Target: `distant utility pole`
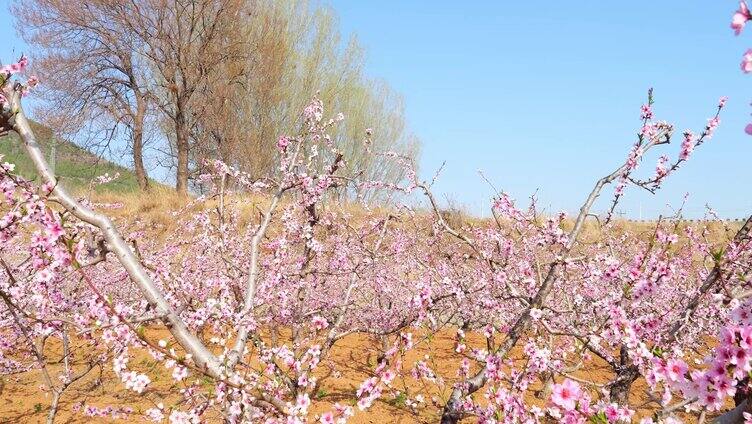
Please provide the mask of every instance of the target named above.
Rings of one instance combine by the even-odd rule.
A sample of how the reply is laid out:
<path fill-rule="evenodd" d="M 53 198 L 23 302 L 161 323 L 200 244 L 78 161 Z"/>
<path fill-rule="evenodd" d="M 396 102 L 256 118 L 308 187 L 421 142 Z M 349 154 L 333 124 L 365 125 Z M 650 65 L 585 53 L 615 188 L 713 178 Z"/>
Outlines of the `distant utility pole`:
<path fill-rule="evenodd" d="M 51 143 L 50 156 L 48 162 L 51 169 L 51 171 L 53 175 L 55 174 L 56 166 L 56 161 L 55 163 L 56 155 L 56 148 L 57 140 L 55 135 L 53 134 L 51 138 Z"/>

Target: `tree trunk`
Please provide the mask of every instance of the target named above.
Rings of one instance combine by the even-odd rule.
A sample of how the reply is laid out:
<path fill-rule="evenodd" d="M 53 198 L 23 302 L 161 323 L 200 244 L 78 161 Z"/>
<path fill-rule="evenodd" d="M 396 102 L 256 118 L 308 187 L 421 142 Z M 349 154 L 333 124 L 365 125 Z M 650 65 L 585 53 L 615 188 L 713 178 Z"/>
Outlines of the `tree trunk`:
<path fill-rule="evenodd" d="M 629 396 L 631 389 L 631 387 L 634 382 L 639 376 L 639 370 L 634 365 L 626 367 L 617 374 L 617 380 L 610 388 L 610 400 L 620 405 L 624 406 L 628 405 Z"/>
<path fill-rule="evenodd" d="M 620 350 L 620 362 L 617 371 L 616 379 L 611 383 L 609 395 L 610 401 L 622 406 L 628 405 L 628 400 L 632 385 L 640 375 L 639 369 L 633 364 L 628 355 L 627 350 L 623 345 Z"/>
<path fill-rule="evenodd" d="M 745 377 L 745 378 L 739 381 L 736 386 L 737 389 L 734 398 L 735 406 L 738 407 L 748 399 L 750 395 L 750 391 L 747 388 L 749 384 L 749 377 Z"/>
<path fill-rule="evenodd" d="M 53 388 L 52 393 L 53 397 L 50 408 L 48 414 L 46 418 L 46 424 L 54 424 L 57 412 L 58 412 L 59 402 L 61 393 L 57 390 Z"/>
<path fill-rule="evenodd" d="M 545 372 L 541 375 L 541 379 L 543 383 L 543 388 L 536 393 L 536 398 L 546 400 L 548 399 L 553 389 L 554 382 L 554 376 L 553 372 Z"/>
<path fill-rule="evenodd" d="M 750 397 L 748 394 L 746 398 L 733 409 L 723 414 L 717 418 L 712 422 L 715 424 L 741 424 L 745 423 L 744 413 L 752 413 L 752 403 L 750 403 Z"/>
<path fill-rule="evenodd" d="M 175 122 L 176 136 L 177 163 L 176 182 L 176 191 L 180 194 L 187 195 L 188 187 L 188 147 L 189 143 L 188 138 L 187 123 L 185 119 L 182 103 L 178 102 Z"/>
<path fill-rule="evenodd" d="M 133 130 L 132 151 L 135 172 L 138 185 L 141 191 L 145 191 L 149 189 L 149 179 L 143 163 L 143 144 L 144 122 L 146 110 L 145 102 L 141 97 L 137 97 L 137 108 Z"/>

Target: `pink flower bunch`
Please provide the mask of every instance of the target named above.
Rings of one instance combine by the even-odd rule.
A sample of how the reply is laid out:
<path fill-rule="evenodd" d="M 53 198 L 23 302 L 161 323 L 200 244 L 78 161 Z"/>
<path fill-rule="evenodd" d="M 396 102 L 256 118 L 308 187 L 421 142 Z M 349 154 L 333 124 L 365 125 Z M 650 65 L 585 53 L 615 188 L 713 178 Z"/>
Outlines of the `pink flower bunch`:
<path fill-rule="evenodd" d="M 651 106 L 647 104 L 643 104 L 641 107 L 641 119 L 644 120 L 651 120 L 653 117 L 653 112 Z"/>
<path fill-rule="evenodd" d="M 740 66 L 742 70 L 745 74 L 752 72 L 752 49 L 750 49 L 746 51 L 742 57 L 742 62 Z"/>
<path fill-rule="evenodd" d="M 113 176 L 108 173 L 103 174 L 96 177 L 92 180 L 91 184 L 94 186 L 102 185 L 107 184 L 120 178 L 120 173 L 116 172 Z"/>
<path fill-rule="evenodd" d="M 654 180 L 660 180 L 664 178 L 668 175 L 668 170 L 666 165 L 669 161 L 668 156 L 664 155 L 659 157 L 656 167 Z"/>
<path fill-rule="evenodd" d="M 24 55 L 22 55 L 18 62 L 8 65 L 4 66 L 0 68 L 0 74 L 4 74 L 6 79 L 12 75 L 22 73 L 24 72 L 28 64 L 28 58 Z"/>
<path fill-rule="evenodd" d="M 312 323 L 313 327 L 316 331 L 320 331 L 326 329 L 329 325 L 328 321 L 323 317 L 317 315 L 312 318 Z"/>
<path fill-rule="evenodd" d="M 707 125 L 706 128 L 706 134 L 705 138 L 708 139 L 712 138 L 713 135 L 720 123 L 720 119 L 717 115 L 709 120 Z"/>
<path fill-rule="evenodd" d="M 290 143 L 290 141 L 289 137 L 283 136 L 279 136 L 277 144 L 277 148 L 281 151 L 285 151 L 287 147 Z"/>
<path fill-rule="evenodd" d="M 553 385 L 552 393 L 550 400 L 552 404 L 562 409 L 567 412 L 575 410 L 579 402 L 580 402 L 586 399 L 585 394 L 582 390 L 579 384 L 569 379 L 565 379 L 562 383 Z M 588 398 L 586 402 L 590 402 Z"/>
<path fill-rule="evenodd" d="M 345 424 L 349 418 L 354 415 L 354 409 L 350 406 L 345 406 L 335 402 L 334 407 L 334 411 L 329 411 L 322 414 L 319 420 L 320 424 Z"/>
<path fill-rule="evenodd" d="M 747 23 L 752 18 L 752 14 L 748 6 L 744 0 L 739 2 L 739 8 L 732 17 L 731 26 L 737 36 L 742 32 Z M 740 67 L 744 73 L 748 73 L 752 72 L 752 49 L 748 49 L 743 55 Z M 745 133 L 752 136 L 752 123 L 745 125 Z"/>
<path fill-rule="evenodd" d="M 570 379 L 566 379 L 561 383 L 553 385 L 552 392 L 549 401 L 551 405 L 547 411 L 550 416 L 564 423 L 602 422 L 607 423 L 630 423 L 635 411 L 623 406 L 619 406 L 615 403 L 601 403 L 593 405 L 590 395 L 580 387 L 578 383 Z"/>
<path fill-rule="evenodd" d="M 752 303 L 747 301 L 734 308 L 730 315 L 732 323 L 720 330 L 718 341 L 712 355 L 707 358 L 705 370 L 691 370 L 683 360 L 674 358 L 665 360 L 657 357 L 652 359 L 652 366 L 647 377 L 648 383 L 653 387 L 661 381 L 670 389 L 679 391 L 685 399 L 697 399 L 693 406 L 715 411 L 720 410 L 729 397 L 733 397 L 739 389 L 750 390 L 749 383 L 741 384 L 752 370 Z"/>
<path fill-rule="evenodd" d="M 323 102 L 317 98 L 314 98 L 312 102 L 304 108 L 303 114 L 304 118 L 312 125 L 317 124 L 322 120 L 323 116 Z"/>
<path fill-rule="evenodd" d="M 680 154 L 679 156 L 680 160 L 687 160 L 693 152 L 695 145 L 694 136 L 691 131 L 685 131 L 683 134 L 683 141 L 682 141 Z"/>
<path fill-rule="evenodd" d="M 197 413 L 193 411 L 187 412 L 177 410 L 173 410 L 169 416 L 169 420 L 170 424 L 197 424 L 201 422 L 201 420 Z"/>
<path fill-rule="evenodd" d="M 154 408 L 150 408 L 145 411 L 144 414 L 148 419 L 154 422 L 159 422 L 159 423 L 163 422 L 165 416 L 163 412 L 164 406 L 161 402 Z"/>
<path fill-rule="evenodd" d="M 28 65 L 28 58 L 23 54 L 20 59 L 15 63 L 1 67 L 0 68 L 0 83 L 4 84 L 9 80 L 12 75 L 24 73 Z M 35 76 L 30 76 L 27 80 L 26 84 L 22 86 L 20 92 L 21 96 L 25 96 L 30 90 L 38 85 L 39 79 Z M 4 106 L 8 101 L 4 94 L 0 93 L 0 107 Z"/>
<path fill-rule="evenodd" d="M 113 420 L 127 420 L 133 412 L 132 408 L 126 407 L 119 408 L 112 406 L 107 406 L 102 408 L 91 405 L 87 405 L 83 407 L 83 414 L 88 417 L 96 417 L 109 418 Z"/>
<path fill-rule="evenodd" d="M 143 393 L 147 386 L 150 384 L 151 380 L 147 375 L 138 373 L 134 371 L 130 371 L 122 373 L 121 377 L 124 383 L 125 383 L 125 387 L 134 391 L 137 393 Z"/>
<path fill-rule="evenodd" d="M 752 19 L 752 15 L 745 1 L 740 1 L 739 8 L 732 17 L 731 26 L 737 36 L 740 34 L 749 20 Z"/>

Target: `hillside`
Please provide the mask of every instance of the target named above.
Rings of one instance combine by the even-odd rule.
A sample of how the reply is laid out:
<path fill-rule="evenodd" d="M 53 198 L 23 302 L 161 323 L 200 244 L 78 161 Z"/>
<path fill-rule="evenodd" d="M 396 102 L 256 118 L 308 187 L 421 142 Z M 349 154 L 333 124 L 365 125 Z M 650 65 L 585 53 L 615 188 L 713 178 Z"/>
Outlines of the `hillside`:
<path fill-rule="evenodd" d="M 137 191 L 138 187 L 135 176 L 132 170 L 103 159 L 81 147 L 69 142 L 58 139 L 55 148 L 55 172 L 61 183 L 67 188 L 75 192 L 88 189 L 91 180 L 96 177 L 108 173 L 112 175 L 119 173 L 119 178 L 103 186 L 97 186 L 95 190 L 99 192 L 112 192 L 125 193 Z M 15 164 L 17 173 L 28 179 L 38 178 L 36 172 L 17 136 L 11 132 L 10 136 L 0 137 L 0 153 L 3 157 L 2 161 Z M 51 129 L 32 121 L 32 128 L 46 156 L 49 161 L 51 148 Z"/>

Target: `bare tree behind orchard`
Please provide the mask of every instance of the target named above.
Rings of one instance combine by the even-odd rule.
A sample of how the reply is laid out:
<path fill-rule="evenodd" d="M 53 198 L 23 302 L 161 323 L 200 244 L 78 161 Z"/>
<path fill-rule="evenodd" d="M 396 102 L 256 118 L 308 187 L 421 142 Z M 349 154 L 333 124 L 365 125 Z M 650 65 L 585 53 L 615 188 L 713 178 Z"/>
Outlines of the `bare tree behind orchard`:
<path fill-rule="evenodd" d="M 207 101 L 215 95 L 212 85 L 214 81 L 232 83 L 232 76 L 223 74 L 222 70 L 235 59 L 234 55 L 238 50 L 232 31 L 241 14 L 242 0 L 144 0 L 146 7 L 137 8 L 137 12 L 129 20 L 132 32 L 145 42 L 144 53 L 152 67 L 159 108 L 165 121 L 169 123 L 166 127 L 167 138 L 174 153 L 176 169 L 176 191 L 186 194 L 191 173 L 191 160 L 196 146 L 206 141 L 195 136 L 199 121 L 211 110 L 212 101 Z"/>
<path fill-rule="evenodd" d="M 296 132 L 301 122 L 299 112 L 317 94 L 330 111 L 340 111 L 347 117 L 333 137 L 351 161 L 346 165 L 360 172 L 361 178 L 396 182 L 404 178 L 404 169 L 366 154 L 365 135 L 369 128 L 371 148 L 392 151 L 415 159 L 420 141 L 406 128 L 402 99 L 386 83 L 368 78 L 363 72 L 364 52 L 355 38 L 343 42 L 335 13 L 328 8 L 299 1 L 265 0 L 128 0 L 68 3 L 62 0 L 30 0 L 14 8 L 22 35 L 43 54 L 36 59 L 43 83 L 52 82 L 44 96 L 46 110 L 59 111 L 63 103 L 75 104 L 103 124 L 128 130 L 128 145 L 140 182 L 148 183 L 143 165 L 143 121 L 149 117 L 156 119 L 163 144 L 157 148 L 175 169 L 177 191 L 187 192 L 191 179 L 205 171 L 204 164 L 217 158 L 262 179 L 276 171 L 275 148 L 277 136 Z M 85 116 L 72 112 L 68 123 Z M 370 197 L 371 193 L 343 193 Z M 330 158 L 321 157 L 321 164 L 330 163 Z M 81 38 L 90 44 L 78 43 L 75 38 Z M 82 72 L 83 79 L 71 77 Z M 59 26 L 59 31 L 46 31 Z"/>
<path fill-rule="evenodd" d="M 64 0 L 25 0 L 14 3 L 12 10 L 18 20 L 18 29 L 25 41 L 33 46 L 35 69 L 44 83 L 37 92 L 44 101 L 37 113 L 61 135 L 87 134 L 88 147 L 105 147 L 124 129 L 138 184 L 141 189 L 146 189 L 150 183 L 144 165 L 144 152 L 145 126 L 151 98 L 146 63 L 138 53 L 142 47 L 140 40 L 130 31 L 126 23 L 133 7 L 129 1 L 96 1 L 80 2 Z"/>

